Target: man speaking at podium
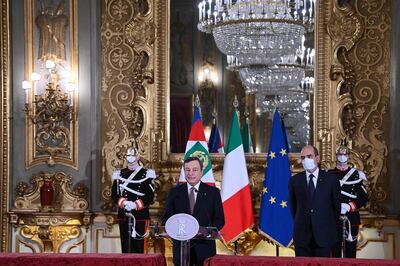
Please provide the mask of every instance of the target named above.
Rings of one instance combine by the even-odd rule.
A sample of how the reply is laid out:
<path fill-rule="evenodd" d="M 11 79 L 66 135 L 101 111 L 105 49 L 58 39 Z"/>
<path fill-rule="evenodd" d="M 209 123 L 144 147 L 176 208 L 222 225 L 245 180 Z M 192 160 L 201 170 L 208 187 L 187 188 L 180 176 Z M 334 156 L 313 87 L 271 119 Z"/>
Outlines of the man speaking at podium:
<path fill-rule="evenodd" d="M 184 213 L 189 214 L 195 217 L 201 227 L 216 227 L 219 231 L 224 225 L 224 215 L 220 192 L 216 187 L 210 186 L 200 181 L 202 176 L 203 168 L 202 161 L 197 157 L 188 157 L 184 162 L 184 170 L 185 178 L 187 182 L 171 189 L 167 201 L 163 221 L 163 225 L 172 216 L 179 213 Z M 216 255 L 216 247 L 215 240 L 190 240 L 190 265 L 202 265 L 205 259 Z M 175 265 L 180 265 L 180 241 L 173 240 L 173 261 Z"/>

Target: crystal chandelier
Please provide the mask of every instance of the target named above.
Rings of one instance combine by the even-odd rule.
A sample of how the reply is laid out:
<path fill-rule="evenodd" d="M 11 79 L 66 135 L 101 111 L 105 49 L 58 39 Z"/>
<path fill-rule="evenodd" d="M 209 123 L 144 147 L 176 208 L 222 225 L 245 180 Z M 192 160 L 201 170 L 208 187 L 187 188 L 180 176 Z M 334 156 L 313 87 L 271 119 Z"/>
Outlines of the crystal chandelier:
<path fill-rule="evenodd" d="M 271 66 L 251 66 L 244 67 L 239 69 L 239 74 L 242 82 L 248 92 L 257 92 L 261 94 L 266 93 L 276 93 L 283 89 L 289 89 L 298 86 L 304 78 L 304 69 L 296 65 L 273 65 Z"/>
<path fill-rule="evenodd" d="M 291 56 L 301 47 L 301 42 L 306 30 L 312 28 L 314 21 L 313 17 L 315 5 L 314 0 L 206 0 L 199 3 L 199 18 L 198 29 L 206 33 L 212 33 L 217 46 L 222 53 L 229 56 L 234 56 L 241 65 L 269 65 L 279 63 L 282 57 Z"/>
<path fill-rule="evenodd" d="M 257 93 L 256 96 L 257 104 L 262 107 L 262 112 L 272 112 L 277 106 L 282 112 L 286 113 L 295 112 L 299 112 L 308 113 L 310 104 L 309 97 L 308 93 L 299 91 L 292 91 L 288 91 L 278 92 L 275 94 L 263 94 Z"/>

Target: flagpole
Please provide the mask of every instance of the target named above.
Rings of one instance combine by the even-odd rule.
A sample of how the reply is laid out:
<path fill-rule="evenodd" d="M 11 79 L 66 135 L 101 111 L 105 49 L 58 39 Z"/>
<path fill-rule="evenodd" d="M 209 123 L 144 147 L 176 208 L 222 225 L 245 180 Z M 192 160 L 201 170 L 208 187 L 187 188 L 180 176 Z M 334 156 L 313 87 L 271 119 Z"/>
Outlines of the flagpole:
<path fill-rule="evenodd" d="M 235 95 L 233 103 L 233 108 L 234 106 L 235 112 L 239 113 L 238 112 L 239 103 L 236 95 Z M 236 239 L 234 242 L 234 255 L 237 256 L 238 254 L 238 243 Z"/>
<path fill-rule="evenodd" d="M 238 111 L 239 103 L 236 95 L 235 95 L 233 103 L 232 102 L 234 109 L 234 113 L 235 111 L 238 115 L 238 119 L 239 117 L 239 113 Z M 238 254 L 238 243 L 236 239 L 234 242 L 234 255 L 237 256 Z"/>

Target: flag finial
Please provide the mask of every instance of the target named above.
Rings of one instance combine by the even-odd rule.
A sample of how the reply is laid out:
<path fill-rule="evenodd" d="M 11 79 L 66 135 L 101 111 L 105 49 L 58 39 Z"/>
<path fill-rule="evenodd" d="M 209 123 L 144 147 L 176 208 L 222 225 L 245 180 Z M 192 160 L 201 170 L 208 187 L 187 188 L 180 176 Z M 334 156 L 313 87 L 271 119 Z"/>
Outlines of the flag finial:
<path fill-rule="evenodd" d="M 233 103 L 233 107 L 236 109 L 234 110 L 238 110 L 239 104 L 239 102 L 236 95 L 235 95 Z"/>
<path fill-rule="evenodd" d="M 275 95 L 273 103 L 273 104 L 274 109 L 273 107 L 275 113 L 276 109 L 278 109 L 278 105 L 280 101 L 279 95 Z"/>
<path fill-rule="evenodd" d="M 199 108 L 200 108 L 200 101 L 199 96 L 200 95 L 196 94 L 195 101 L 194 105 Z"/>
<path fill-rule="evenodd" d="M 215 107 L 212 113 L 212 117 L 215 118 L 217 117 L 218 113 L 217 114 Z"/>
<path fill-rule="evenodd" d="M 244 116 L 247 121 L 249 120 L 250 113 L 249 112 L 247 109 L 247 107 L 244 113 Z"/>

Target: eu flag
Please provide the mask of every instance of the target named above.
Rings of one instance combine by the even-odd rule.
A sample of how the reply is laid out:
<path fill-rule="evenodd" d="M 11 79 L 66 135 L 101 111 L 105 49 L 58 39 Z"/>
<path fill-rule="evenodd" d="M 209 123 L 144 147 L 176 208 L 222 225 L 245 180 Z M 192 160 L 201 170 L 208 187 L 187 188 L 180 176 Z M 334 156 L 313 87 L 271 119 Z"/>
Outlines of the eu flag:
<path fill-rule="evenodd" d="M 285 130 L 280 117 L 278 110 L 276 110 L 274 116 L 272 126 L 272 130 L 267 157 L 267 166 L 265 172 L 260 210 L 260 216 L 259 227 L 260 231 L 277 244 L 281 246 L 287 247 L 292 243 L 293 222 L 288 204 L 288 183 L 291 176 L 290 166 L 288 158 L 288 149 Z"/>

